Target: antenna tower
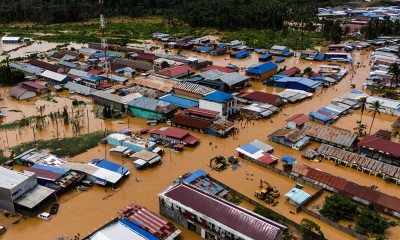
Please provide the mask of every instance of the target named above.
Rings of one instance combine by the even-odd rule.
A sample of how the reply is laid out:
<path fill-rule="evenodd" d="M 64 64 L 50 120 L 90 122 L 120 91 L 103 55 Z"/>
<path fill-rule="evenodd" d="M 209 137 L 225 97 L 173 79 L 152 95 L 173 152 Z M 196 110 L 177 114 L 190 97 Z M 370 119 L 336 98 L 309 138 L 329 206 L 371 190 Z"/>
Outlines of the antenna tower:
<path fill-rule="evenodd" d="M 105 34 L 105 21 L 103 13 L 103 8 L 104 0 L 99 0 L 99 5 L 100 25 L 100 30 L 101 46 L 103 53 L 103 57 L 102 55 L 100 64 L 103 68 L 103 71 L 107 79 L 109 76 L 110 66 L 110 62 L 108 57 L 107 54 L 107 50 L 108 46 L 107 41 Z"/>

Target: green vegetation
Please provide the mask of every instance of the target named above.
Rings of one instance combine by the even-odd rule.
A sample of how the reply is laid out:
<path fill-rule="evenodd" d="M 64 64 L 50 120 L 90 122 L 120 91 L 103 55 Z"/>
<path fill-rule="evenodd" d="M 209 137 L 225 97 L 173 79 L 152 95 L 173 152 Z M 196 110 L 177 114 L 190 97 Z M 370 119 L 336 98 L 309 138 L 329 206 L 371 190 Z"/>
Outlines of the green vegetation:
<path fill-rule="evenodd" d="M 34 148 L 43 149 L 47 149 L 51 153 L 60 157 L 73 157 L 80 154 L 85 152 L 90 149 L 96 147 L 104 136 L 108 134 L 108 132 L 98 131 L 78 136 L 59 139 L 43 140 L 39 140 L 35 142 L 22 143 L 16 146 L 11 148 L 14 155 L 18 155 L 25 151 Z"/>
<path fill-rule="evenodd" d="M 306 218 L 303 218 L 301 221 L 300 225 L 301 225 L 300 231 L 303 240 L 319 240 L 317 239 L 323 240 L 325 239 L 324 235 L 320 228 L 320 226 L 316 224 L 316 223 Z M 314 235 L 313 235 L 309 233 L 314 232 L 318 234 L 320 238 L 316 239 Z"/>
<path fill-rule="evenodd" d="M 228 197 L 228 201 L 236 205 L 240 205 L 240 204 L 242 200 L 243 199 L 239 196 L 235 195 L 231 195 Z"/>
<path fill-rule="evenodd" d="M 320 210 L 320 214 L 329 219 L 336 222 L 342 219 L 346 219 L 349 220 L 354 219 L 357 213 L 357 204 L 346 198 L 337 194 L 333 194 L 333 195 L 326 197 L 322 209 Z"/>
<path fill-rule="evenodd" d="M 8 157 L 4 155 L 4 152 L 1 148 L 0 150 L 0 164 L 6 162 L 9 158 Z"/>
<path fill-rule="evenodd" d="M 13 129 L 21 127 L 28 126 L 32 121 L 35 117 L 25 117 L 19 120 L 16 120 L 16 121 L 0 125 L 0 130 L 9 129 Z"/>
<path fill-rule="evenodd" d="M 5 86 L 10 85 L 14 85 L 18 83 L 23 81 L 25 77 L 25 75 L 22 71 L 13 69 L 10 68 L 8 58 L 6 58 L 6 64 L 1 66 L 0 67 L 0 85 L 4 85 Z"/>
<path fill-rule="evenodd" d="M 391 227 L 398 226 L 397 222 L 393 221 L 391 221 L 387 218 L 382 216 L 377 212 L 374 210 L 365 209 L 365 210 L 361 212 L 360 217 L 355 227 L 355 230 L 360 233 L 367 236 L 375 236 L 377 237 L 383 235 L 385 230 Z"/>
<path fill-rule="evenodd" d="M 280 218 L 280 216 L 272 211 L 268 208 L 263 206 L 258 206 L 252 211 L 266 218 L 270 219 L 274 221 L 279 222 Z"/>
<path fill-rule="evenodd" d="M 388 36 L 391 35 L 399 35 L 400 33 L 400 22 L 399 20 L 393 21 L 388 16 L 384 17 L 384 20 L 379 20 L 375 19 L 370 21 L 361 29 L 361 33 L 364 34 L 366 39 L 373 39 L 377 37 L 377 36 L 384 35 Z"/>
<path fill-rule="evenodd" d="M 372 122 L 370 128 L 369 132 L 368 134 L 370 135 L 372 128 L 376 115 L 376 114 L 380 115 L 380 112 L 383 108 L 381 104 L 377 99 L 375 102 L 374 100 L 369 108 L 369 112 L 372 112 L 373 114 Z"/>

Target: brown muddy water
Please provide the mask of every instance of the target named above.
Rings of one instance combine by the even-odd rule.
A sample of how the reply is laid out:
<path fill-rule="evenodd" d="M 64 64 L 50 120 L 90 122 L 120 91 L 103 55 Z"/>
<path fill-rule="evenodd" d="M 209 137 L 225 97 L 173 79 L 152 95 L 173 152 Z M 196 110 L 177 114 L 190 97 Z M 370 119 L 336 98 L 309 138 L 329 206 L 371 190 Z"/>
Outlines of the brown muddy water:
<path fill-rule="evenodd" d="M 106 151 L 107 158 L 130 168 L 131 176 L 122 183 L 118 192 L 96 186 L 86 192 L 79 193 L 72 191 L 58 199 L 61 203 L 59 213 L 48 222 L 34 217 L 23 220 L 14 225 L 10 225 L 4 217 L 0 217 L 0 224 L 8 225 L 9 229 L 0 239 L 38 239 L 53 240 L 56 236 L 65 235 L 72 237 L 78 233 L 83 237 L 116 216 L 116 212 L 129 203 L 134 202 L 141 204 L 158 213 L 158 193 L 169 186 L 178 176 L 190 171 L 194 171 L 200 168 L 209 172 L 211 176 L 251 197 L 258 188 L 260 178 L 264 179 L 280 191 L 279 204 L 275 207 L 265 205 L 297 222 L 304 218 L 308 218 L 320 225 L 327 239 L 353 239 L 349 236 L 322 222 L 301 212 L 295 215 L 290 214 L 294 209 L 283 195 L 295 186 L 295 182 L 246 161 L 242 161 L 242 167 L 235 170 L 228 169 L 220 173 L 214 172 L 208 167 L 210 158 L 220 154 L 224 156 L 237 155 L 235 148 L 256 139 L 264 141 L 271 145 L 275 148 L 274 155 L 278 157 L 289 155 L 296 157 L 298 161 L 364 185 L 376 185 L 380 191 L 400 197 L 399 187 L 392 183 L 387 183 L 381 179 L 343 166 L 337 166 L 326 160 L 320 163 L 311 162 L 301 157 L 301 151 L 297 151 L 281 145 L 273 143 L 267 140 L 267 135 L 285 125 L 285 121 L 290 115 L 298 113 L 307 113 L 329 103 L 331 99 L 351 90 L 350 84 L 354 82 L 359 90 L 370 70 L 368 66 L 357 69 L 353 78 L 350 74 L 335 86 L 324 90 L 323 94 L 299 103 L 285 105 L 282 112 L 266 120 L 254 121 L 247 125 L 237 122 L 240 132 L 236 139 L 231 138 L 222 139 L 195 132 L 192 133 L 201 140 L 200 144 L 193 148 L 187 148 L 181 153 L 167 151 L 163 158 L 163 164 L 154 168 L 141 171 L 136 170 L 132 162 L 127 159 L 109 155 Z M 46 105 L 45 112 L 60 110 L 66 105 L 72 113 L 71 99 L 76 98 L 87 102 L 84 112 L 89 111 L 89 128 L 85 127 L 82 133 L 106 128 L 116 130 L 128 127 L 128 119 L 131 130 L 139 130 L 147 126 L 144 119 L 130 117 L 114 121 L 105 121 L 95 118 L 91 111 L 94 107 L 90 99 L 76 95 L 71 96 L 68 92 L 57 93 L 55 99 L 58 103 L 43 100 L 29 101 L 17 101 L 7 96 L 7 88 L 2 88 L 0 94 L 5 100 L 0 102 L 0 106 L 7 116 L 5 123 L 14 121 L 24 116 L 30 116 L 38 114 L 34 106 Z M 31 127 L 17 130 L 7 130 L 8 144 L 5 139 L 5 130 L 0 133 L 0 148 L 4 149 L 22 142 L 34 140 Z M 199 59 L 210 59 L 217 65 L 225 66 L 230 63 L 243 67 L 247 67 L 258 61 L 257 55 L 245 60 L 230 59 L 200 55 Z M 89 162 L 92 158 L 104 158 L 106 149 L 103 144 L 67 161 Z M 334 125 L 343 128 L 351 130 L 356 126 L 356 122 L 360 117 L 360 111 L 358 110 L 339 119 Z M 386 114 L 376 117 L 372 132 L 381 129 L 390 130 L 390 125 L 396 118 Z M 293 57 L 280 65 L 296 66 L 301 69 L 310 66 L 314 71 L 318 70 L 319 63 L 299 60 Z M 54 137 L 56 126 L 51 121 L 43 132 L 37 132 L 37 138 L 50 139 Z M 283 89 L 267 87 L 259 83 L 253 83 L 249 90 L 259 90 L 276 93 Z M 391 239 L 400 239 L 400 226 L 387 230 L 386 235 Z M 355 62 L 362 62 L 367 65 L 368 61 L 366 52 L 355 52 Z M 200 239 L 199 236 L 178 226 L 183 231 L 182 235 L 183 239 Z M 60 127 L 60 136 L 72 136 L 72 130 L 68 127 Z M 371 113 L 364 112 L 363 122 L 369 125 L 372 120 Z M 305 190 L 311 194 L 316 191 L 306 186 Z M 308 147 L 313 148 L 317 147 L 318 143 L 313 143 Z M 135 177 L 141 178 L 141 182 L 135 181 Z M 22 112 L 14 112 L 9 110 L 19 110 Z M 245 203 L 244 207 L 252 207 Z M 209 142 L 214 143 L 210 147 Z"/>

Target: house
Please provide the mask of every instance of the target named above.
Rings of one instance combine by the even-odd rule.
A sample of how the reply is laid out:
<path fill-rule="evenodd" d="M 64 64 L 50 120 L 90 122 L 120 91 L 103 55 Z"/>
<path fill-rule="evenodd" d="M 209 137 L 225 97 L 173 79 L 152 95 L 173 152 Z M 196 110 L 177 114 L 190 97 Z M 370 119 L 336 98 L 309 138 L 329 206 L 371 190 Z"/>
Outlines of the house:
<path fill-rule="evenodd" d="M 46 93 L 50 91 L 48 87 L 44 86 L 43 85 L 36 82 L 22 82 L 20 85 L 21 87 L 34 92 L 38 95 Z"/>
<path fill-rule="evenodd" d="M 333 123 L 338 117 L 336 114 L 332 114 L 332 113 L 320 110 L 316 110 L 318 111 L 313 111 L 309 113 L 309 117 L 311 120 L 324 125 Z"/>
<path fill-rule="evenodd" d="M 8 92 L 11 96 L 19 100 L 24 100 L 36 97 L 36 93 L 34 91 L 30 91 L 24 88 L 17 85 L 17 86 L 12 87 Z"/>
<path fill-rule="evenodd" d="M 277 65 L 274 63 L 270 62 L 266 62 L 266 63 L 257 64 L 253 65 L 246 70 L 246 75 L 250 77 L 250 80 L 259 81 L 263 82 L 264 81 L 268 79 L 277 73 L 278 65 Z"/>
<path fill-rule="evenodd" d="M 228 136 L 231 132 L 235 130 L 235 123 L 227 120 L 225 119 L 219 118 L 221 119 L 214 120 L 211 125 L 207 128 L 206 133 L 211 135 L 224 138 Z"/>
<path fill-rule="evenodd" d="M 217 70 L 221 72 L 227 73 L 231 73 L 235 71 L 234 70 L 229 68 L 224 67 L 215 65 L 210 65 L 212 66 L 209 66 L 200 70 L 202 72 L 207 72 L 211 70 Z"/>
<path fill-rule="evenodd" d="M 264 165 L 264 164 L 268 165 L 272 165 L 277 163 L 278 162 L 278 158 L 270 154 L 273 152 L 274 148 L 271 146 L 259 140 L 254 140 L 253 142 L 240 146 L 235 150 L 238 152 L 239 157 L 243 158 L 244 159 L 249 160 L 258 164 Z"/>
<path fill-rule="evenodd" d="M 206 119 L 193 116 L 183 112 L 177 114 L 173 116 L 171 120 L 172 126 L 182 127 L 185 128 L 194 130 L 201 131 L 206 134 L 206 131 L 211 124 L 212 124 L 212 120 L 210 119 Z"/>
<path fill-rule="evenodd" d="M 278 107 L 284 104 L 285 103 L 282 98 L 278 95 L 273 94 L 265 92 L 257 91 L 253 91 L 255 92 L 247 92 L 241 93 L 236 96 L 237 97 L 252 101 L 252 102 L 263 103 L 271 104 L 272 105 Z"/>
<path fill-rule="evenodd" d="M 45 152 L 35 148 L 28 150 L 13 158 L 14 163 L 16 164 L 30 166 L 37 164 L 53 166 L 57 166 L 59 167 L 63 165 L 65 161 L 56 156 L 46 152 Z"/>
<path fill-rule="evenodd" d="M 196 107 L 200 104 L 198 103 L 200 102 L 192 100 L 173 94 L 169 94 L 159 98 L 161 100 L 177 106 L 184 109 L 192 107 Z"/>
<path fill-rule="evenodd" d="M 325 54 L 317 52 L 318 51 L 310 50 L 306 50 L 300 53 L 300 58 L 303 59 L 314 61 L 323 61 L 325 58 Z"/>
<path fill-rule="evenodd" d="M 306 122 L 309 120 L 309 116 L 306 115 L 302 113 L 300 114 L 295 114 L 290 117 L 287 119 L 286 120 L 286 127 L 289 128 L 293 129 L 297 129 L 301 128 L 304 124 Z"/>
<path fill-rule="evenodd" d="M 374 158 L 386 162 L 390 163 L 394 165 L 399 165 L 400 155 L 400 144 L 386 139 L 379 138 L 375 136 L 366 136 L 356 144 L 360 153 L 364 154 L 368 157 Z"/>
<path fill-rule="evenodd" d="M 294 149 L 299 150 L 301 149 L 309 143 L 310 138 L 308 137 L 300 131 L 296 129 L 281 128 L 267 136 L 269 137 L 269 139 L 273 142 L 282 144 L 290 147 Z"/>
<path fill-rule="evenodd" d="M 289 77 L 292 77 L 301 72 L 302 71 L 298 68 L 296 67 L 292 67 L 288 69 L 283 72 L 283 74 Z"/>
<path fill-rule="evenodd" d="M 145 76 L 137 77 L 131 81 L 131 83 L 137 86 L 145 87 L 165 93 L 170 93 L 173 89 L 176 86 L 180 84 L 180 82 L 174 80 L 159 76 L 149 75 L 150 76 Z"/>
<path fill-rule="evenodd" d="M 98 89 L 99 89 L 100 85 L 104 84 L 104 78 L 96 75 L 88 74 L 88 75 L 81 78 L 81 80 L 82 84 L 91 88 Z"/>
<path fill-rule="evenodd" d="M 168 77 L 173 78 L 178 78 L 176 79 L 188 77 L 194 74 L 194 70 L 191 68 L 185 65 L 180 65 L 182 66 L 174 66 L 163 69 L 157 72 L 157 74 Z"/>
<path fill-rule="evenodd" d="M 125 176 L 120 172 L 115 172 L 117 171 L 113 168 L 108 167 L 110 166 L 103 167 L 82 163 L 72 162 L 66 162 L 61 166 L 64 168 L 73 169 L 71 170 L 85 174 L 87 179 L 94 182 L 94 183 L 105 186 L 106 185 L 114 185 L 120 182 L 120 180 Z M 113 170 L 109 170 L 108 168 L 112 169 Z"/>
<path fill-rule="evenodd" d="M 85 57 L 84 56 L 84 55 L 76 51 L 64 50 L 56 52 L 55 52 L 49 55 L 49 59 L 50 58 L 56 59 L 62 61 L 68 61 L 66 62 L 73 61 L 77 61 Z"/>
<path fill-rule="evenodd" d="M 314 94 L 305 91 L 292 89 L 286 89 L 281 92 L 276 95 L 278 95 L 283 99 L 287 101 L 288 102 L 292 103 L 303 100 L 307 98 L 311 98 L 313 95 Z"/>
<path fill-rule="evenodd" d="M 30 215 L 34 214 L 38 212 L 42 209 L 55 198 L 54 194 L 54 190 L 48 188 L 37 184 L 37 177 L 35 173 L 26 171 L 24 172 L 19 172 L 0 167 L 0 207 L 5 210 L 13 212 L 17 212 Z"/>
<path fill-rule="evenodd" d="M 140 61 L 135 61 L 124 59 L 117 58 L 111 62 L 111 70 L 115 71 L 115 70 L 127 67 L 129 67 L 138 72 L 147 72 L 151 70 L 153 70 L 158 71 L 160 68 L 152 64 Z"/>
<path fill-rule="evenodd" d="M 43 77 L 46 82 L 50 84 L 55 85 L 66 84 L 69 80 L 70 82 L 70 77 L 69 77 L 65 75 L 54 72 L 47 70 L 40 74 L 42 75 L 39 76 Z"/>
<path fill-rule="evenodd" d="M 156 56 L 155 54 L 147 53 L 141 52 L 143 53 L 139 53 L 137 56 L 133 57 L 134 59 L 135 60 L 147 62 L 152 63 L 157 59 L 161 57 Z"/>
<path fill-rule="evenodd" d="M 199 101 L 199 107 L 205 109 L 219 112 L 221 117 L 225 118 L 225 119 L 230 117 L 231 116 L 236 112 L 237 108 L 237 100 L 230 94 L 220 91 L 215 91 L 205 96 L 201 99 Z"/>
<path fill-rule="evenodd" d="M 123 176 L 129 176 L 130 173 L 128 168 L 116 163 L 110 161 L 106 159 L 92 159 L 90 163 L 87 163 L 90 165 L 99 167 L 122 175 Z"/>
<path fill-rule="evenodd" d="M 156 153 L 151 152 L 146 150 L 142 150 L 142 151 L 134 153 L 130 157 L 134 163 L 135 167 L 138 169 L 143 169 L 149 166 L 162 163 L 161 162 L 161 156 Z"/>
<path fill-rule="evenodd" d="M 64 88 L 69 90 L 72 93 L 76 93 L 81 94 L 85 96 L 91 96 L 94 92 L 98 91 L 97 89 L 93 88 L 80 84 L 79 84 L 75 82 L 69 81 L 64 86 Z"/>
<path fill-rule="evenodd" d="M 230 93 L 239 91 L 243 89 L 244 87 L 248 86 L 249 77 L 235 72 L 227 73 L 214 69 L 216 70 L 211 70 L 200 73 L 200 76 L 204 79 L 197 82 L 198 84 L 202 85 L 219 90 Z"/>
<path fill-rule="evenodd" d="M 32 59 L 27 62 L 29 64 L 40 68 L 46 70 L 58 73 L 64 73 L 65 71 L 66 70 L 62 67 L 45 62 L 36 59 Z"/>
<path fill-rule="evenodd" d="M 152 151 L 155 147 L 156 149 L 156 144 L 153 142 L 143 139 L 134 137 L 130 137 L 126 135 L 119 133 L 114 133 L 107 136 L 107 143 L 112 145 L 115 146 L 122 146 L 127 147 L 131 150 L 135 152 L 139 152 L 143 150 Z"/>
<path fill-rule="evenodd" d="M 310 79 L 301 77 L 283 77 L 278 79 L 274 79 L 274 80 L 276 87 L 286 88 L 299 90 L 318 93 L 322 91 L 322 85 L 320 82 L 314 81 Z"/>
<path fill-rule="evenodd" d="M 151 130 L 150 132 L 150 136 L 154 138 L 159 139 L 166 141 L 174 141 L 178 143 L 183 143 L 189 145 L 194 145 L 198 143 L 199 139 L 189 134 L 189 131 L 179 129 L 171 127 L 162 127 L 160 128 Z"/>
<path fill-rule="evenodd" d="M 344 148 L 348 148 L 352 147 L 353 143 L 357 139 L 357 135 L 348 130 L 342 129 L 337 127 L 321 125 L 321 124 L 310 122 L 305 122 L 301 132 L 316 141 L 326 143 L 335 146 Z"/>
<path fill-rule="evenodd" d="M 20 37 L 4 36 L 3 36 L 1 40 L 3 44 L 5 44 L 20 43 L 22 41 Z"/>
<path fill-rule="evenodd" d="M 272 46 L 270 51 L 268 52 L 271 54 L 278 56 L 284 56 L 286 57 L 293 56 L 294 53 L 292 52 L 290 52 L 289 48 L 285 46 L 273 45 L 275 46 Z"/>
<path fill-rule="evenodd" d="M 277 112 L 279 112 L 279 108 L 269 104 L 257 103 L 253 103 L 253 104 L 240 107 L 239 110 L 241 115 L 244 116 L 254 119 L 260 119 L 267 118 L 273 114 Z"/>
<path fill-rule="evenodd" d="M 160 121 L 165 121 L 172 118 L 178 107 L 174 105 L 164 101 L 150 98 L 144 96 L 133 100 L 127 103 L 128 104 L 128 108 L 130 112 L 133 116 L 140 117 L 147 119 L 156 119 Z"/>
<path fill-rule="evenodd" d="M 266 62 L 272 59 L 273 54 L 265 53 L 267 54 L 264 54 L 259 57 L 259 61 L 262 62 Z"/>
<path fill-rule="evenodd" d="M 63 169 L 65 168 L 36 164 L 31 167 L 23 171 L 26 172 L 32 172 L 36 174 L 38 184 L 43 185 L 41 186 L 46 186 L 46 184 L 51 183 L 55 184 L 55 182 L 65 175 L 69 170 L 70 169 Z"/>
<path fill-rule="evenodd" d="M 174 86 L 173 90 L 174 94 L 183 96 L 183 97 L 194 100 L 203 98 L 205 96 L 217 90 L 197 84 L 188 82 L 183 82 L 179 84 L 175 86 Z"/>
<path fill-rule="evenodd" d="M 128 106 L 127 104 L 131 101 L 137 98 L 142 97 L 142 95 L 137 93 L 133 93 L 126 95 L 122 96 L 116 93 L 114 89 L 110 89 L 112 90 L 92 92 L 92 95 L 94 103 L 119 111 L 124 112 L 127 110 Z"/>
<path fill-rule="evenodd" d="M 301 189 L 297 188 L 292 188 L 290 191 L 285 194 L 286 195 L 284 196 L 289 198 L 289 203 L 297 207 L 302 205 L 310 196 L 311 195 Z"/>
<path fill-rule="evenodd" d="M 9 63 L 9 65 L 11 68 L 14 68 L 22 71 L 28 75 L 36 76 L 41 74 L 43 70 L 40 68 L 34 66 L 28 63 L 22 62 L 13 62 Z"/>
<path fill-rule="evenodd" d="M 160 193 L 159 192 L 160 209 L 160 213 L 177 223 L 189 229 L 197 229 L 196 232 L 200 234 L 202 238 L 211 239 L 227 239 L 225 238 L 234 239 L 282 239 L 283 233 L 286 227 L 236 205 L 222 199 L 209 194 L 191 185 L 184 183 L 176 183 Z"/>

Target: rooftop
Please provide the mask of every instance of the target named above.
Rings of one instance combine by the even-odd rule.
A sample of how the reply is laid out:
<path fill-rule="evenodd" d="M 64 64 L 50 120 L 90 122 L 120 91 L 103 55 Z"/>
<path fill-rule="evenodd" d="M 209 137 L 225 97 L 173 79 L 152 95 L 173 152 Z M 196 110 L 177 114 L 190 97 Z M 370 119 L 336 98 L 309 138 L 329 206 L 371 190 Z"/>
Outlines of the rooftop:
<path fill-rule="evenodd" d="M 389 154 L 393 156 L 400 157 L 400 144 L 392 141 L 376 137 L 377 136 L 366 136 L 356 144 L 363 147 L 377 150 L 381 152 Z"/>
<path fill-rule="evenodd" d="M 274 69 L 277 69 L 278 67 L 279 66 L 274 63 L 270 62 L 265 62 L 267 63 L 259 64 L 258 64 L 247 69 L 246 72 L 247 73 L 256 74 L 260 75 L 264 73 L 268 72 Z"/>
<path fill-rule="evenodd" d="M 189 134 L 189 132 L 185 130 L 180 129 L 171 127 L 162 127 L 160 128 L 151 130 L 150 133 L 155 134 L 163 135 L 171 137 L 180 139 L 183 138 Z"/>
<path fill-rule="evenodd" d="M 197 84 L 188 82 L 184 82 L 174 87 L 176 89 L 182 90 L 185 91 L 190 92 L 204 96 L 209 94 L 215 91 L 214 89 Z"/>
<path fill-rule="evenodd" d="M 280 96 L 273 94 L 265 92 L 257 91 L 253 91 L 255 92 L 248 92 L 240 93 L 237 97 L 258 102 L 271 104 L 275 104 L 276 102 L 280 97 Z"/>
<path fill-rule="evenodd" d="M 196 101 L 191 100 L 184 98 L 182 98 L 176 95 L 172 94 L 169 94 L 162 97 L 160 97 L 160 100 L 171 103 L 182 108 L 186 108 L 198 106 L 200 104 Z"/>
<path fill-rule="evenodd" d="M 309 116 L 306 115 L 302 113 L 300 114 L 296 114 L 285 120 L 288 121 L 292 121 L 297 125 L 301 125 L 308 121 L 309 120 Z"/>
<path fill-rule="evenodd" d="M 299 141 L 305 137 L 305 135 L 300 131 L 296 129 L 292 129 L 282 128 L 283 129 L 279 129 L 270 134 L 269 137 L 284 137 L 288 139 L 293 142 L 295 142 Z"/>
<path fill-rule="evenodd" d="M 173 78 L 176 77 L 180 78 L 179 77 L 192 74 L 194 71 L 193 69 L 185 65 L 180 65 L 182 66 L 175 66 L 163 69 L 157 72 L 157 74 L 162 75 Z"/>
<path fill-rule="evenodd" d="M 29 208 L 33 208 L 55 192 L 55 190 L 39 185 L 36 185 L 33 189 L 30 190 L 15 201 L 16 204 Z"/>
<path fill-rule="evenodd" d="M 177 109 L 178 107 L 170 103 L 160 100 L 150 98 L 146 97 L 141 97 L 128 102 L 128 106 L 147 110 L 155 112 L 164 113 L 168 113 Z"/>
<path fill-rule="evenodd" d="M 300 205 L 306 200 L 310 197 L 310 194 L 309 194 L 302 190 L 297 188 L 292 188 L 290 191 L 285 194 L 285 196 L 291 198 L 289 199 L 293 201 L 297 204 Z"/>
<path fill-rule="evenodd" d="M 203 97 L 204 100 L 207 100 L 216 102 L 223 103 L 229 100 L 233 99 L 233 96 L 230 94 L 217 90 Z"/>
<path fill-rule="evenodd" d="M 26 172 L 23 173 L 7 169 L 3 167 L 0 167 L 0 188 L 11 189 L 29 178 L 34 175 L 34 173 Z"/>
<path fill-rule="evenodd" d="M 146 87 L 164 92 L 171 92 L 174 87 L 180 84 L 180 82 L 178 81 L 168 79 L 151 75 L 150 76 L 144 77 L 137 77 L 131 81 L 135 84 L 137 85 Z"/>

